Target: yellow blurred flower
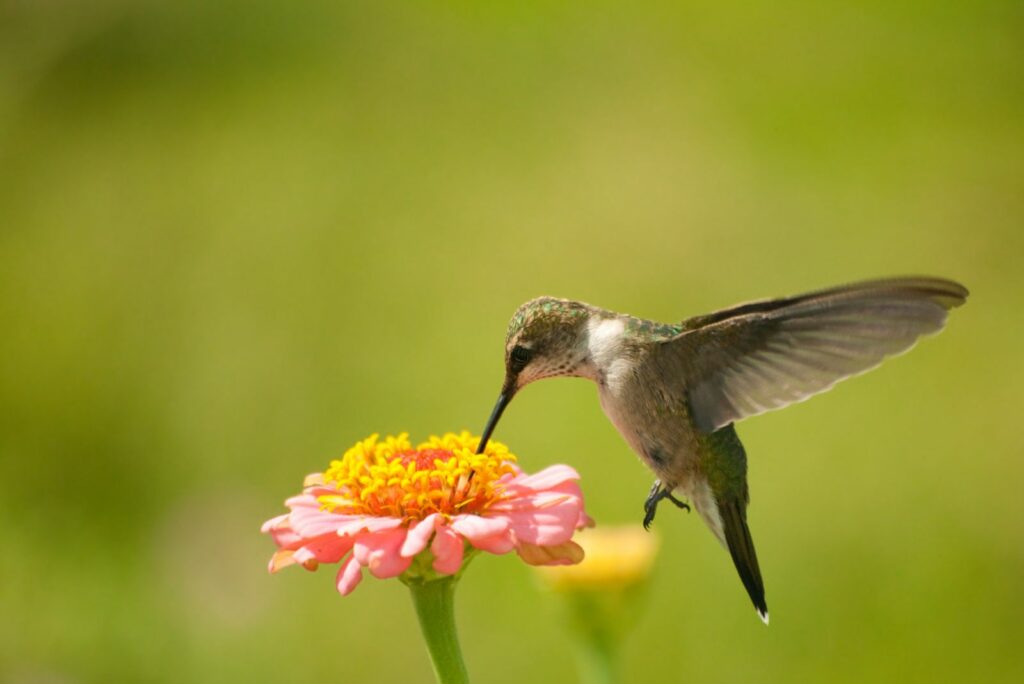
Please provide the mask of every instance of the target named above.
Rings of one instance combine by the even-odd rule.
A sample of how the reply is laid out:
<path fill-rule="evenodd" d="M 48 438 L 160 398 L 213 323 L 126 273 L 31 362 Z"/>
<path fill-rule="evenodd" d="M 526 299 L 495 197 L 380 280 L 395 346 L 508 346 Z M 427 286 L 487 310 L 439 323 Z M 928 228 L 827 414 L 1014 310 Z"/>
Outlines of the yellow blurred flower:
<path fill-rule="evenodd" d="M 576 565 L 552 566 L 536 568 L 544 583 L 556 591 L 624 589 L 647 579 L 659 546 L 657 537 L 637 526 L 587 528 L 576 535 L 575 541 L 583 547 L 585 554 L 584 560 Z"/>
<path fill-rule="evenodd" d="M 574 648 L 582 682 L 586 684 L 613 684 L 625 681 L 620 660 L 621 646 L 643 611 L 648 580 L 658 548 L 657 537 L 645 531 L 638 525 L 584 529 L 574 539 L 584 550 L 584 560 L 575 566 L 537 567 L 536 571 L 544 584 L 558 597 Z"/>

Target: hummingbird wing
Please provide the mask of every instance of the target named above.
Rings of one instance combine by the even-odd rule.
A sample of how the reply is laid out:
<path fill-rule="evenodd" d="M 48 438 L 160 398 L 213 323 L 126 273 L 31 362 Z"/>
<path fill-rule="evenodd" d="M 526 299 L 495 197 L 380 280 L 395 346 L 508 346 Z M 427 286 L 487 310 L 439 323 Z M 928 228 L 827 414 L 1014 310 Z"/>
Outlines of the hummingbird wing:
<path fill-rule="evenodd" d="M 948 310 L 964 303 L 969 292 L 962 285 L 942 278 L 907 277 L 857 283 L 786 298 L 749 303 L 683 322 L 684 331 L 661 345 L 683 366 L 688 402 L 694 422 L 703 431 L 710 432 L 741 419 L 786 406 L 823 392 L 842 379 L 870 370 L 887 357 L 909 350 L 920 336 L 938 332 L 944 325 Z"/>

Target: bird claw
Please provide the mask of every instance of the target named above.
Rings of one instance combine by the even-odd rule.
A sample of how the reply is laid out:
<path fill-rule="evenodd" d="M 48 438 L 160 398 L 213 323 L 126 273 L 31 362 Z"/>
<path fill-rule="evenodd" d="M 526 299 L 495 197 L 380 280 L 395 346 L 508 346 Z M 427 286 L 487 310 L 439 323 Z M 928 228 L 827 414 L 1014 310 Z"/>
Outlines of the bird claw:
<path fill-rule="evenodd" d="M 657 499 L 653 500 L 649 497 L 645 502 L 644 506 L 645 514 L 643 520 L 643 528 L 648 532 L 655 517 L 657 504 Z"/>
<path fill-rule="evenodd" d="M 644 509 L 645 513 L 643 521 L 643 525 L 644 529 L 649 531 L 651 525 L 654 521 L 658 505 L 662 499 L 668 499 L 678 507 L 690 512 L 690 506 L 685 502 L 681 501 L 674 497 L 670 489 L 661 489 L 661 481 L 655 481 L 644 504 Z"/>
<path fill-rule="evenodd" d="M 644 529 L 649 531 L 650 527 L 654 520 L 656 513 L 657 506 L 661 497 L 661 483 L 657 479 L 652 486 L 650 491 L 644 503 L 644 508 L 645 514 L 643 520 L 643 525 Z"/>
<path fill-rule="evenodd" d="M 677 507 L 685 510 L 689 513 L 691 510 L 691 508 L 687 502 L 681 501 L 673 496 L 671 493 L 666 492 L 664 498 L 666 498 L 676 505 Z"/>

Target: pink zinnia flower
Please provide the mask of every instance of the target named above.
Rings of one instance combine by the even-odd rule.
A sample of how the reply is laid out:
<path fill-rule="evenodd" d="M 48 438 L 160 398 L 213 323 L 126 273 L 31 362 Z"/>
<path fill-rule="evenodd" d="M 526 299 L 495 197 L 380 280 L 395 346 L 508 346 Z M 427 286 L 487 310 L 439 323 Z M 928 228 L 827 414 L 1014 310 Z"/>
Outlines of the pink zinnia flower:
<path fill-rule="evenodd" d="M 591 523 L 584 511 L 576 470 L 564 465 L 551 466 L 534 475 L 526 475 L 515 464 L 515 458 L 504 445 L 491 441 L 482 454 L 475 454 L 480 439 L 464 432 L 434 437 L 413 449 L 405 433 L 379 442 L 376 434 L 356 444 L 325 471 L 307 477 L 303 493 L 285 501 L 291 512 L 266 521 L 261 531 L 271 534 L 279 548 L 269 563 L 271 573 L 295 563 L 314 571 L 320 563 L 341 563 L 336 582 L 339 593 L 346 596 L 360 583 L 364 566 L 377 578 L 430 574 L 451 575 L 459 571 L 468 555 L 480 550 L 502 555 L 514 549 L 524 561 L 534 565 L 576 564 L 583 558 L 583 549 L 571 540 L 575 531 Z"/>

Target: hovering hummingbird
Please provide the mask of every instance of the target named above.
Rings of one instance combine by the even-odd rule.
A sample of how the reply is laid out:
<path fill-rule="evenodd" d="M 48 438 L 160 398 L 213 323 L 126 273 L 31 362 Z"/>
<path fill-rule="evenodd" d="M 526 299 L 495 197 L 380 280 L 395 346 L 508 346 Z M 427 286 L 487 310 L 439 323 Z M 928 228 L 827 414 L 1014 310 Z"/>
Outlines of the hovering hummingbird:
<path fill-rule="evenodd" d="M 542 296 L 525 303 L 512 316 L 505 339 L 505 381 L 480 441 L 482 451 L 509 402 L 526 384 L 545 378 L 567 376 L 588 378 L 597 384 L 601 408 L 632 449 L 657 477 L 644 503 L 644 528 L 653 522 L 659 501 L 666 499 L 687 510 L 691 501 L 707 526 L 728 551 L 761 620 L 769 622 L 764 586 L 746 517 L 748 494 L 745 451 L 733 425 L 739 420 L 800 401 L 831 388 L 838 381 L 873 368 L 886 357 L 909 350 L 920 336 L 936 333 L 944 326 L 948 310 L 964 303 L 969 290 L 954 281 L 928 277 L 904 277 L 856 283 L 785 298 L 752 302 L 668 325 L 613 312 L 577 301 Z"/>

